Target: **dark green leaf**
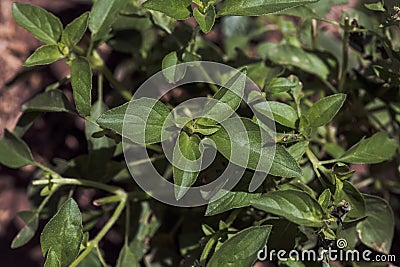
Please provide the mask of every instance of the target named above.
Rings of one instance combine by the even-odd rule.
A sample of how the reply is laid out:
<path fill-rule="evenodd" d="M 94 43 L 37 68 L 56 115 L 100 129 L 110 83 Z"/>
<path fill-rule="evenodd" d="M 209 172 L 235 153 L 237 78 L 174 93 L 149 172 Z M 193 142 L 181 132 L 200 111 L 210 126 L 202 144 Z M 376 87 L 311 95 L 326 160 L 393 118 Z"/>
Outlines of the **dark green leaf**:
<path fill-rule="evenodd" d="M 229 119 L 219 131 L 209 137 L 215 142 L 215 143 L 219 152 L 225 157 L 234 163 L 241 166 L 247 162 L 247 167 L 254 170 L 259 170 L 265 166 L 268 166 L 268 162 L 272 162 L 272 165 L 269 171 L 270 174 L 283 177 L 301 177 L 301 170 L 296 161 L 286 150 L 283 146 L 277 145 L 275 151 L 275 155 L 271 155 L 270 150 L 267 146 L 263 147 L 260 129 L 251 119 L 242 118 L 241 122 L 245 125 L 246 132 L 240 132 L 241 127 L 237 126 L 238 121 Z M 249 158 L 245 158 L 248 154 Z M 247 135 L 248 140 L 245 139 Z M 249 154 L 245 153 L 247 150 Z"/>
<path fill-rule="evenodd" d="M 211 30 L 215 22 L 216 14 L 215 7 L 212 5 L 210 5 L 207 9 L 204 14 L 196 7 L 193 11 L 193 15 L 199 25 L 201 29 L 204 33 L 209 33 Z"/>
<path fill-rule="evenodd" d="M 60 261 L 57 256 L 56 252 L 51 248 L 50 248 L 47 254 L 46 259 L 44 266 L 45 267 L 60 267 L 61 265 Z"/>
<path fill-rule="evenodd" d="M 322 98 L 313 105 L 308 111 L 305 116 L 307 117 L 309 124 L 313 127 L 317 127 L 325 125 L 331 121 L 335 116 L 338 112 L 342 106 L 346 98 L 346 94 L 335 94 L 330 96 Z"/>
<path fill-rule="evenodd" d="M 348 163 L 361 164 L 370 164 L 379 163 L 388 160 L 393 157 L 398 147 L 397 141 L 389 138 L 387 134 L 382 132 L 380 132 L 367 139 L 363 139 L 352 147 L 343 155 L 337 160 Z"/>
<path fill-rule="evenodd" d="M 20 168 L 27 165 L 34 164 L 34 160 L 30 150 L 26 143 L 21 139 L 12 133 L 5 129 L 4 136 L 0 140 L 0 163 L 8 167 L 13 168 Z"/>
<path fill-rule="evenodd" d="M 182 66 L 176 66 L 176 65 L 181 63 L 178 58 L 177 53 L 174 51 L 168 54 L 163 58 L 162 63 L 162 68 L 163 74 L 167 79 L 170 82 L 174 83 L 180 80 L 184 77 L 186 71 L 186 67 Z"/>
<path fill-rule="evenodd" d="M 310 3 L 318 2 L 318 0 L 277 0 L 273 1 L 265 0 L 225 0 L 223 6 L 217 15 L 224 16 L 229 16 L 233 15 L 242 16 L 257 16 L 275 13 L 279 11 Z"/>
<path fill-rule="evenodd" d="M 257 51 L 260 56 L 267 58 L 274 62 L 278 64 L 285 65 L 291 65 L 296 67 L 307 72 L 314 74 L 322 78 L 322 79 L 326 79 L 329 73 L 329 70 L 325 63 L 316 55 L 310 52 L 305 51 L 301 48 L 292 45 L 286 44 L 265 43 L 257 47 Z"/>
<path fill-rule="evenodd" d="M 18 248 L 24 245 L 30 241 L 33 238 L 38 227 L 39 219 L 39 214 L 33 211 L 23 211 L 18 213 L 18 216 L 24 221 L 26 225 L 21 229 L 17 235 L 13 240 L 11 246 L 12 249 Z"/>
<path fill-rule="evenodd" d="M 236 234 L 231 238 L 224 242 L 218 250 L 214 253 L 206 267 L 236 266 L 247 267 L 252 267 L 257 258 L 258 251 L 262 249 L 266 244 L 271 230 L 271 226 L 254 226 L 243 230 Z"/>
<path fill-rule="evenodd" d="M 59 45 L 55 45 L 51 44 L 52 45 L 45 45 L 38 48 L 35 51 L 24 63 L 24 66 L 29 67 L 39 65 L 46 65 L 62 59 L 66 56 L 62 54 L 58 46 Z"/>
<path fill-rule="evenodd" d="M 304 192 L 296 190 L 281 190 L 267 193 L 260 198 L 251 201 L 251 205 L 266 212 L 281 216 L 288 220 L 300 225 L 312 227 L 321 227 L 323 224 L 323 218 L 324 214 L 323 210 L 317 201 L 308 194 Z"/>
<path fill-rule="evenodd" d="M 70 103 L 62 91 L 55 89 L 57 90 L 52 90 L 39 94 L 29 101 L 22 106 L 22 110 L 25 112 L 31 112 L 35 111 L 46 112 L 72 112 L 74 111 Z"/>
<path fill-rule="evenodd" d="M 335 201 L 335 204 L 339 204 L 342 200 L 346 200 L 351 206 L 351 210 L 347 214 L 346 218 L 355 219 L 365 216 L 366 205 L 363 197 L 356 187 L 349 182 L 345 181 L 336 180 L 336 189 L 334 197 Z"/>
<path fill-rule="evenodd" d="M 78 206 L 74 200 L 70 198 L 65 202 L 51 220 L 46 224 L 40 237 L 40 241 L 43 254 L 44 256 L 51 248 L 55 252 L 60 262 L 60 266 L 68 266 L 77 256 L 79 252 L 81 242 L 83 237 L 82 224 L 82 217 Z"/>
<path fill-rule="evenodd" d="M 117 267 L 140 267 L 140 264 L 138 260 L 137 256 L 128 245 L 125 244 L 120 252 L 117 262 Z"/>
<path fill-rule="evenodd" d="M 19 25 L 23 27 L 29 31 L 39 40 L 47 44 L 57 44 L 61 36 L 61 33 L 63 29 L 62 25 L 60 21 L 57 17 L 43 9 L 39 7 L 26 4 L 17 3 L 13 3 L 12 9 L 12 13 L 15 20 Z"/>
<path fill-rule="evenodd" d="M 132 102 L 127 110 L 129 103 L 123 105 L 110 110 L 101 115 L 97 121 L 101 127 L 113 130 L 122 136 L 124 117 L 126 121 L 128 135 L 126 137 L 137 143 L 142 144 L 159 143 L 162 139 L 163 125 L 170 111 L 163 103 L 154 99 L 146 98 L 140 98 Z M 127 111 L 126 117 L 124 116 Z"/>
<path fill-rule="evenodd" d="M 183 197 L 184 195 L 195 182 L 197 178 L 200 168 L 200 164 L 192 163 L 190 161 L 195 161 L 199 159 L 201 155 L 199 148 L 199 146 L 201 139 L 196 135 L 189 136 L 186 132 L 182 131 L 179 136 L 178 141 L 175 147 L 173 157 L 173 174 L 174 180 L 174 184 L 182 187 L 175 187 L 175 196 L 177 200 Z"/>
<path fill-rule="evenodd" d="M 92 39 L 95 41 L 103 39 L 109 32 L 113 23 L 116 19 L 119 13 L 126 4 L 126 0 L 97 0 L 94 4 L 90 13 L 89 25 L 88 26 L 92 33 Z"/>
<path fill-rule="evenodd" d="M 86 116 L 90 115 L 91 107 L 91 101 L 92 79 L 92 71 L 89 63 L 87 59 L 82 57 L 78 57 L 72 61 L 71 70 L 71 82 L 73 90 L 73 94 L 76 106 L 78 111 L 81 116 Z"/>
<path fill-rule="evenodd" d="M 147 0 L 143 5 L 145 8 L 161 12 L 175 19 L 180 20 L 184 20 L 190 17 L 191 15 L 190 9 L 189 9 L 191 2 L 190 0 Z"/>
<path fill-rule="evenodd" d="M 68 47 L 72 47 L 78 43 L 81 39 L 87 29 L 89 16 L 89 12 L 85 12 L 80 16 L 67 25 L 62 33 L 61 40 L 61 42 L 68 46 Z"/>
<path fill-rule="evenodd" d="M 375 196 L 367 195 L 363 195 L 365 199 L 367 208 L 366 212 L 367 218 L 357 224 L 357 229 L 358 235 L 362 243 L 367 246 L 379 252 L 386 254 L 390 252 L 392 241 L 394 234 L 394 215 L 392 210 L 389 204 L 383 199 Z"/>
<path fill-rule="evenodd" d="M 250 202 L 252 199 L 256 199 L 260 197 L 262 193 L 252 193 L 237 191 L 228 191 L 222 190 L 218 193 L 209 201 L 211 202 L 207 205 L 207 209 L 204 216 L 211 216 L 222 213 L 229 210 L 244 207 L 250 206 Z M 224 196 L 219 197 L 221 193 Z"/>

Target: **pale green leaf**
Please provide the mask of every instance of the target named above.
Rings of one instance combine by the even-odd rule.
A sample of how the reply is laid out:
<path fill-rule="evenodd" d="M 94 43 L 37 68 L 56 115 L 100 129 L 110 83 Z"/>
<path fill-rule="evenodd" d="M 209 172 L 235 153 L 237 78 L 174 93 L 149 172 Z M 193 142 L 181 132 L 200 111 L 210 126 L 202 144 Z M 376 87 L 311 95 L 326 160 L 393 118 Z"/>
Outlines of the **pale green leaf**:
<path fill-rule="evenodd" d="M 189 9 L 191 2 L 190 0 L 147 0 L 143 5 L 144 8 L 161 12 L 175 19 L 180 20 L 184 20 L 190 17 L 191 15 L 190 9 Z"/>
<path fill-rule="evenodd" d="M 40 47 L 36 49 L 34 53 L 24 62 L 24 66 L 29 67 L 39 65 L 47 65 L 62 59 L 66 56 L 62 54 L 58 46 L 59 45 L 55 45 L 51 44 L 52 45 L 45 45 Z"/>

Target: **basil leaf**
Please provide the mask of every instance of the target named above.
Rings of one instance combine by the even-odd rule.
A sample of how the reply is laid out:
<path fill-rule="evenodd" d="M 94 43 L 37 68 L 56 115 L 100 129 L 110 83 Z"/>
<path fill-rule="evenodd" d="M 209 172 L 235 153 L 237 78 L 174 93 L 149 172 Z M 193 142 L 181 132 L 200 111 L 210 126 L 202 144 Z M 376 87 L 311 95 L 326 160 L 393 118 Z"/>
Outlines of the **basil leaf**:
<path fill-rule="evenodd" d="M 168 54 L 163 58 L 162 63 L 162 67 L 163 75 L 166 77 L 169 82 L 174 83 L 180 80 L 184 77 L 186 70 L 187 69 L 183 66 L 175 66 L 180 63 L 181 63 L 178 58 L 177 53 L 174 51 Z"/>
<path fill-rule="evenodd" d="M 13 168 L 20 168 L 27 165 L 34 164 L 34 160 L 30 150 L 27 144 L 23 140 L 16 136 L 12 133 L 5 129 L 4 136 L 0 140 L 0 163 L 8 167 Z"/>
<path fill-rule="evenodd" d="M 389 204 L 383 199 L 375 196 L 369 195 L 363 195 L 365 199 L 367 208 L 366 212 L 367 218 L 364 220 L 358 223 L 356 227 L 359 238 L 363 244 L 381 253 L 388 254 L 390 250 L 394 234 L 394 215 L 392 210 Z"/>
<path fill-rule="evenodd" d="M 389 138 L 387 134 L 382 132 L 380 132 L 367 139 L 363 139 L 352 147 L 340 157 L 337 161 L 340 161 L 348 163 L 361 164 L 370 164 L 379 163 L 391 159 L 395 153 L 398 147 L 397 141 Z"/>
<path fill-rule="evenodd" d="M 211 216 L 222 213 L 229 210 L 250 206 L 251 200 L 259 198 L 261 195 L 261 193 L 251 193 L 239 191 L 228 191 L 222 190 L 210 200 L 210 202 L 207 206 L 206 213 L 205 211 L 205 216 Z M 222 194 L 223 196 L 219 198 L 219 194 Z"/>
<path fill-rule="evenodd" d="M 117 262 L 117 267 L 140 267 L 140 264 L 136 255 L 132 249 L 126 244 L 125 244 L 120 252 Z"/>
<path fill-rule="evenodd" d="M 24 245 L 30 241 L 33 238 L 38 227 L 39 221 L 39 214 L 33 211 L 22 211 L 18 213 L 18 216 L 24 221 L 26 225 L 21 229 L 17 235 L 13 240 L 11 246 L 12 249 L 18 248 Z"/>
<path fill-rule="evenodd" d="M 89 25 L 88 26 L 92 33 L 92 37 L 93 41 L 97 41 L 103 39 L 109 32 L 113 23 L 114 23 L 117 18 L 119 13 L 126 4 L 126 0 L 97 0 L 94 4 L 90 13 Z"/>
<path fill-rule="evenodd" d="M 58 46 L 59 45 L 55 45 L 51 44 L 52 45 L 45 45 L 40 47 L 36 49 L 34 53 L 28 57 L 28 58 L 24 63 L 24 67 L 29 67 L 39 65 L 47 65 L 62 59 L 66 56 L 62 54 Z"/>
<path fill-rule="evenodd" d="M 261 135 L 259 126 L 249 119 L 242 117 L 241 122 L 245 125 L 246 132 L 239 131 L 240 127 L 237 126 L 237 120 L 227 120 L 223 127 L 213 135 L 209 136 L 215 143 L 219 152 L 226 158 L 230 160 L 237 165 L 242 166 L 247 162 L 247 167 L 256 171 L 259 161 L 261 166 L 268 166 L 268 162 L 272 162 L 269 174 L 288 178 L 301 176 L 301 169 L 295 159 L 288 153 L 284 147 L 277 145 L 275 151 L 275 155 L 270 154 L 267 147 L 263 147 Z M 247 154 L 249 158 L 244 158 Z M 248 153 L 244 153 L 243 151 L 248 151 Z"/>
<path fill-rule="evenodd" d="M 113 130 L 122 136 L 124 120 L 130 129 L 126 131 L 129 133 L 126 137 L 135 142 L 141 144 L 146 144 L 157 143 L 163 140 L 162 139 L 163 125 L 170 111 L 163 103 L 154 99 L 146 98 L 135 99 L 128 109 L 129 102 L 125 104 L 110 110 L 102 114 L 97 121 L 101 127 Z"/>
<path fill-rule="evenodd" d="M 215 7 L 211 4 L 206 10 L 203 14 L 197 7 L 193 10 L 193 15 L 199 25 L 201 30 L 205 33 L 209 33 L 211 30 L 215 22 L 216 14 Z"/>
<path fill-rule="evenodd" d="M 36 96 L 21 107 L 24 112 L 32 112 L 36 111 L 45 112 L 75 112 L 71 104 L 62 91 L 55 89 L 56 90 L 51 90 L 40 94 Z"/>
<path fill-rule="evenodd" d="M 71 48 L 79 42 L 83 36 L 88 26 L 89 14 L 91 13 L 87 12 L 86 12 L 82 14 L 82 15 L 75 19 L 67 25 L 62 33 L 61 40 L 61 42 Z"/>
<path fill-rule="evenodd" d="M 292 45 L 286 44 L 265 43 L 257 47 L 257 52 L 261 57 L 266 58 L 278 64 L 283 65 L 289 65 L 294 66 L 309 73 L 313 74 L 323 79 L 327 79 L 329 73 L 329 69 L 326 65 L 316 54 L 306 51 L 301 48 Z"/>
<path fill-rule="evenodd" d="M 178 20 L 184 20 L 190 17 L 191 13 L 189 8 L 191 4 L 191 0 L 147 0 L 143 5 L 145 8 L 161 12 L 168 16 Z"/>
<path fill-rule="evenodd" d="M 200 165 L 191 163 L 190 161 L 195 161 L 199 159 L 201 155 L 199 148 L 199 146 L 201 139 L 196 135 L 189 136 L 186 132 L 182 131 L 179 136 L 178 141 L 174 149 L 173 160 L 173 174 L 174 180 L 174 184 L 182 187 L 175 187 L 175 196 L 177 200 L 183 197 L 184 195 L 195 182 L 200 171 L 194 171 L 196 170 L 200 170 Z M 178 166 L 181 166 L 185 168 L 179 168 Z M 174 153 L 179 151 L 180 149 L 180 153 Z"/>
<path fill-rule="evenodd" d="M 317 201 L 308 194 L 302 191 L 289 189 L 290 190 L 280 190 L 266 193 L 261 198 L 252 200 L 251 205 L 256 208 L 264 211 L 270 213 L 281 216 L 292 222 L 303 226 L 316 227 L 321 227 L 323 224 L 324 211 Z"/>
<path fill-rule="evenodd" d="M 234 15 L 239 16 L 259 16 L 278 12 L 279 11 L 310 3 L 318 2 L 318 0 L 277 0 L 273 1 L 267 0 L 225 0 L 223 6 L 217 15 L 224 16 L 230 16 Z"/>
<path fill-rule="evenodd" d="M 73 94 L 77 110 L 80 115 L 84 117 L 90 115 L 91 106 L 92 75 L 92 71 L 89 63 L 87 59 L 83 57 L 78 57 L 72 61 L 71 70 L 71 83 L 73 90 Z"/>
<path fill-rule="evenodd" d="M 18 24 L 29 31 L 39 40 L 47 44 L 56 44 L 60 39 L 63 28 L 61 21 L 54 15 L 50 13 L 42 8 L 36 6 L 28 5 L 30 4 L 13 3 L 12 9 L 12 13 L 15 20 Z"/>
<path fill-rule="evenodd" d="M 47 254 L 45 262 L 44 267 L 60 267 L 61 265 L 60 261 L 59 260 L 55 251 L 51 248 L 50 248 Z"/>
<path fill-rule="evenodd" d="M 305 115 L 307 118 L 310 126 L 315 127 L 323 126 L 330 122 L 335 116 L 343 105 L 346 98 L 346 94 L 336 94 L 329 96 L 325 97 L 316 102 L 308 111 Z"/>
<path fill-rule="evenodd" d="M 46 255 L 50 250 L 54 251 L 58 258 L 61 266 L 68 266 L 78 255 L 83 236 L 82 223 L 82 217 L 78 206 L 74 200 L 71 198 L 65 202 L 54 216 L 46 225 L 41 233 L 40 240 L 43 255 Z"/>
<path fill-rule="evenodd" d="M 254 226 L 243 230 L 236 234 L 232 237 L 223 243 L 219 249 L 214 253 L 207 265 L 207 267 L 235 266 L 248 267 L 252 267 L 257 258 L 257 253 L 266 245 L 269 235 L 271 231 L 271 226 Z"/>

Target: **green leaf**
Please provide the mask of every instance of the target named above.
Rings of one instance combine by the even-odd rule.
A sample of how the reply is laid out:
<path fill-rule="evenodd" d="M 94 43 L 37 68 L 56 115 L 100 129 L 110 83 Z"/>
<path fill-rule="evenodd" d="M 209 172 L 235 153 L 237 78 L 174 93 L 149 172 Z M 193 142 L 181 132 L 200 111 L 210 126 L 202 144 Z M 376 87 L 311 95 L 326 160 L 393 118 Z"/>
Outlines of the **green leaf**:
<path fill-rule="evenodd" d="M 306 151 L 307 148 L 309 144 L 309 141 L 302 141 L 293 145 L 288 148 L 287 149 L 287 150 L 292 157 L 296 159 L 296 161 L 300 161 L 302 157 Z"/>
<path fill-rule="evenodd" d="M 175 19 L 180 20 L 184 20 L 190 17 L 191 13 L 189 8 L 191 3 L 191 0 L 147 0 L 143 5 L 145 8 L 161 12 Z"/>
<path fill-rule="evenodd" d="M 373 164 L 382 162 L 391 159 L 395 153 L 398 147 L 397 141 L 389 138 L 387 134 L 382 132 L 380 132 L 367 139 L 363 139 L 359 142 L 353 146 L 343 155 L 337 160 L 348 163 L 361 164 Z"/>
<path fill-rule="evenodd" d="M 163 58 L 162 63 L 162 70 L 163 74 L 167 79 L 169 82 L 174 83 L 180 80 L 184 77 L 186 70 L 187 69 L 183 66 L 175 66 L 181 63 L 178 58 L 176 51 L 173 51 L 168 54 Z"/>
<path fill-rule="evenodd" d="M 33 211 L 22 211 L 18 213 L 18 216 L 24 221 L 26 225 L 21 229 L 17 235 L 13 240 L 11 246 L 12 249 L 18 248 L 24 245 L 30 241 L 33 238 L 38 227 L 39 219 L 39 214 Z"/>
<path fill-rule="evenodd" d="M 239 191 L 230 191 L 222 190 L 216 194 L 210 201 L 210 202 L 207 206 L 206 213 L 205 211 L 205 216 L 213 216 L 224 212 L 230 210 L 250 206 L 250 201 L 259 198 L 261 195 L 261 193 L 251 193 Z M 220 195 L 221 194 L 224 196 L 220 197 Z"/>
<path fill-rule="evenodd" d="M 383 3 L 380 1 L 376 3 L 365 3 L 364 5 L 367 9 L 375 11 L 380 11 L 384 12 L 387 10 L 384 7 Z"/>
<path fill-rule="evenodd" d="M 86 138 L 89 142 L 89 150 L 98 150 L 111 147 L 115 145 L 115 143 L 112 139 L 108 138 L 105 136 L 103 136 L 99 138 L 92 137 L 93 134 L 102 130 L 99 126 L 92 122 L 88 121 L 87 120 L 85 127 L 85 132 Z M 91 113 L 91 117 L 95 120 L 97 120 L 101 115 L 102 114 L 108 110 L 108 108 L 104 102 L 100 100 L 97 100 L 92 106 Z"/>
<path fill-rule="evenodd" d="M 46 259 L 44 266 L 45 267 L 60 267 L 61 265 L 60 261 L 57 256 L 56 252 L 51 248 L 50 248 L 47 254 Z"/>
<path fill-rule="evenodd" d="M 32 112 L 36 111 L 45 112 L 75 112 L 71 104 L 62 91 L 55 89 L 56 90 L 51 90 L 40 94 L 36 96 L 22 106 L 22 111 L 27 112 Z"/>
<path fill-rule="evenodd" d="M 339 204 L 342 200 L 346 200 L 351 206 L 351 209 L 346 216 L 346 218 L 355 219 L 365 216 L 366 205 L 363 197 L 356 187 L 349 182 L 345 181 L 336 180 L 336 190 L 334 196 L 335 204 Z"/>
<path fill-rule="evenodd" d="M 319 0 L 277 0 L 273 1 L 267 0 L 225 0 L 223 6 L 217 15 L 224 16 L 230 16 L 234 15 L 239 16 L 258 16 L 265 15 L 273 13 L 305 4 L 313 3 Z"/>
<path fill-rule="evenodd" d="M 92 33 L 92 37 L 93 41 L 101 40 L 109 33 L 112 25 L 115 21 L 119 13 L 126 4 L 126 0 L 97 0 L 94 4 L 90 13 L 89 24 L 88 26 Z"/>
<path fill-rule="evenodd" d="M 205 12 L 206 13 L 202 13 L 197 7 L 193 10 L 193 15 L 199 25 L 201 29 L 204 33 L 209 33 L 211 30 L 215 22 L 216 14 L 215 7 L 212 5 L 210 5 Z"/>
<path fill-rule="evenodd" d="M 126 244 L 125 244 L 120 252 L 117 262 L 117 267 L 140 267 L 140 264 L 138 260 L 137 256 L 131 248 Z"/>
<path fill-rule="evenodd" d="M 29 67 L 39 65 L 47 65 L 62 59 L 66 56 L 62 54 L 58 46 L 59 45 L 55 45 L 51 44 L 52 45 L 45 45 L 38 48 L 35 51 L 24 63 L 24 67 Z"/>
<path fill-rule="evenodd" d="M 207 267 L 235 266 L 248 267 L 252 267 L 257 258 L 257 253 L 266 245 L 269 235 L 271 231 L 271 226 L 254 226 L 243 230 L 236 234 L 232 237 L 223 243 L 217 251 L 213 255 L 207 265 Z"/>
<path fill-rule="evenodd" d="M 301 169 L 296 161 L 286 150 L 283 146 L 277 145 L 275 151 L 275 155 L 271 155 L 268 147 L 264 147 L 263 145 L 259 126 L 249 119 L 245 118 L 240 119 L 244 125 L 246 132 L 240 132 L 241 127 L 237 126 L 237 120 L 230 120 L 225 121 L 224 127 L 214 134 L 209 137 L 211 139 L 215 142 L 218 151 L 226 158 L 230 160 L 234 163 L 241 166 L 246 162 L 248 168 L 256 170 L 259 162 L 261 163 L 258 169 L 268 165 L 267 162 L 273 162 L 268 174 L 289 178 L 292 177 L 300 177 L 302 174 Z M 248 157 L 249 155 L 248 163 L 246 156 L 248 154 L 243 152 L 247 150 L 249 152 Z M 245 137 L 245 136 L 248 136 L 248 142 Z"/>
<path fill-rule="evenodd" d="M 163 103 L 154 99 L 146 98 L 142 98 L 132 101 L 128 110 L 127 110 L 129 103 L 123 105 L 110 110 L 101 115 L 97 121 L 101 127 L 113 130 L 122 136 L 124 117 L 129 128 L 128 133 L 129 133 L 126 137 L 139 144 L 146 144 L 157 143 L 163 140 L 162 139 L 163 125 L 170 111 Z M 166 139 L 169 136 L 165 136 Z M 125 118 L 126 111 L 127 113 Z"/>
<path fill-rule="evenodd" d="M 367 218 L 364 220 L 358 223 L 356 227 L 359 238 L 363 244 L 379 252 L 387 254 L 390 252 L 392 241 L 394 234 L 394 215 L 392 210 L 389 204 L 383 199 L 375 196 L 369 195 L 363 195 L 365 199 L 367 208 L 366 212 Z"/>
<path fill-rule="evenodd" d="M 221 127 L 222 126 L 217 125 L 205 126 L 200 124 L 196 124 L 195 126 L 196 127 L 192 129 L 194 133 L 199 133 L 206 136 L 209 135 L 211 135 L 217 132 Z M 203 119 L 202 121 L 204 121 Z"/>
<path fill-rule="evenodd" d="M 297 79 L 292 79 L 280 77 L 277 78 L 273 78 L 269 83 L 266 90 L 268 93 L 273 94 L 279 93 L 286 92 L 299 85 L 298 77 Z"/>
<path fill-rule="evenodd" d="M 323 224 L 323 219 L 324 213 L 322 208 L 317 201 L 308 194 L 304 192 L 296 190 L 280 190 L 278 191 L 268 192 L 260 198 L 251 201 L 251 205 L 256 208 L 264 211 L 270 213 L 281 216 L 292 222 L 303 226 L 316 227 L 321 227 Z"/>
<path fill-rule="evenodd" d="M 323 79 L 327 79 L 328 73 L 329 75 L 329 70 L 325 63 L 316 55 L 314 53 L 308 52 L 298 47 L 292 45 L 286 44 L 265 43 L 257 47 L 257 52 L 261 57 L 269 59 L 275 63 L 283 65 L 289 65 L 294 66 L 300 69 L 315 75 Z"/>
<path fill-rule="evenodd" d="M 23 140 L 16 136 L 12 133 L 5 129 L 4 136 L 0 140 L 0 163 L 8 167 L 13 168 L 20 168 L 27 165 L 34 164 L 34 160 L 30 150 L 27 144 Z"/>
<path fill-rule="evenodd" d="M 67 25 L 62 33 L 61 40 L 61 42 L 71 48 L 79 42 L 83 36 L 88 26 L 89 14 L 91 13 L 87 12 L 86 12 L 82 14 L 82 15 L 75 19 Z"/>
<path fill-rule="evenodd" d="M 284 103 L 268 101 L 268 104 L 271 111 L 274 117 L 274 120 L 279 123 L 290 128 L 296 129 L 296 122 L 298 118 L 296 111 L 290 106 Z M 257 104 L 253 107 L 256 108 L 260 106 Z M 260 112 L 262 110 L 256 109 Z"/>
<path fill-rule="evenodd" d="M 68 266 L 77 256 L 79 252 L 81 242 L 83 237 L 82 224 L 82 217 L 78 206 L 74 200 L 71 198 L 65 202 L 51 220 L 47 223 L 42 232 L 40 237 L 40 241 L 43 255 L 46 255 L 50 249 L 54 250 L 60 262 L 60 266 Z"/>
<path fill-rule="evenodd" d="M 177 200 L 183 197 L 184 195 L 195 182 L 197 178 L 200 168 L 200 161 L 198 164 L 194 163 L 191 163 L 191 161 L 195 161 L 199 159 L 201 155 L 199 148 L 199 146 L 201 139 L 196 135 L 189 136 L 186 132 L 182 131 L 179 136 L 178 141 L 175 147 L 173 157 L 173 176 L 175 185 L 182 186 L 180 187 L 175 187 L 175 196 Z M 180 149 L 180 153 L 174 153 L 179 151 Z"/>
<path fill-rule="evenodd" d="M 323 126 L 330 122 L 335 116 L 338 112 L 342 106 L 346 98 L 346 94 L 335 94 L 330 96 L 325 97 L 316 102 L 308 111 L 305 115 L 309 122 L 310 126 L 315 127 Z"/>
<path fill-rule="evenodd" d="M 55 16 L 42 8 L 26 4 L 17 3 L 13 3 L 12 9 L 12 13 L 15 20 L 18 24 L 29 31 L 39 40 L 47 44 L 56 44 L 60 40 L 61 34 L 63 27 L 60 20 Z"/>
<path fill-rule="evenodd" d="M 73 93 L 75 104 L 77 108 L 79 114 L 84 117 L 90 115 L 91 107 L 91 101 L 92 79 L 92 71 L 89 63 L 87 59 L 82 57 L 78 57 L 72 61 L 71 70 L 71 84 L 73 89 Z"/>
<path fill-rule="evenodd" d="M 331 202 L 332 195 L 329 189 L 325 189 L 321 194 L 318 199 L 318 203 L 320 204 L 323 209 L 327 210 Z"/>

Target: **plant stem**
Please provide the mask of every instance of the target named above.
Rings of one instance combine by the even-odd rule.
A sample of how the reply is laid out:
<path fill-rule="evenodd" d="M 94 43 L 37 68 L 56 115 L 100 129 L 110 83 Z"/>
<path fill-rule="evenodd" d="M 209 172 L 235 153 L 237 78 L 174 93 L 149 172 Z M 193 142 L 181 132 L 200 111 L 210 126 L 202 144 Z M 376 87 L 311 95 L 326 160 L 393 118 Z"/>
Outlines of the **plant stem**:
<path fill-rule="evenodd" d="M 342 48 L 342 66 L 339 79 L 339 87 L 338 85 L 339 92 L 344 92 L 344 88 L 346 80 L 346 75 L 348 66 L 349 48 L 350 27 L 350 21 L 349 17 L 345 17 L 345 23 L 343 28 L 344 30 L 344 34 Z"/>
<path fill-rule="evenodd" d="M 100 69 L 100 71 L 110 83 L 121 95 L 123 97 L 127 100 L 131 100 L 132 96 L 130 92 L 117 80 L 116 80 L 114 76 L 108 68 L 103 63 L 103 65 Z"/>
<path fill-rule="evenodd" d="M 101 240 L 112 227 L 116 221 L 117 221 L 125 207 L 127 197 L 126 193 L 125 195 L 121 196 L 121 200 L 112 216 L 110 218 L 93 240 L 88 243 L 88 245 L 84 251 L 72 262 L 70 266 L 73 267 L 77 266 L 86 256 L 88 256 L 91 251 L 98 246 L 98 244 Z"/>
<path fill-rule="evenodd" d="M 87 187 L 91 187 L 103 190 L 113 194 L 120 195 L 124 195 L 127 193 L 121 188 L 93 181 L 80 179 L 70 178 L 58 178 L 56 179 L 51 179 L 51 183 L 55 184 L 66 185 L 75 185 Z M 50 182 L 47 180 L 43 179 L 41 180 L 37 180 L 32 182 L 33 185 L 46 185 Z"/>

